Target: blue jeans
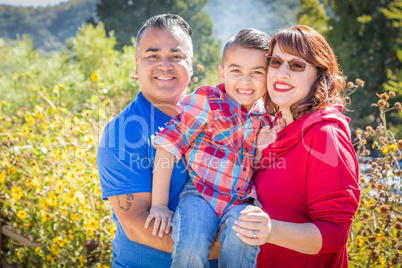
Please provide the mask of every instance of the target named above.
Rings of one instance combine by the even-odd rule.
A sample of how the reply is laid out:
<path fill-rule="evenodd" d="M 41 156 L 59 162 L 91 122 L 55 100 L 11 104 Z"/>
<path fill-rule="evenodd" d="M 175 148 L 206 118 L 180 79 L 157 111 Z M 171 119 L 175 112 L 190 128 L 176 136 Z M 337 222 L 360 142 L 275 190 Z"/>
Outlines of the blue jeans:
<path fill-rule="evenodd" d="M 243 204 L 235 206 L 230 209 L 219 219 L 211 206 L 204 200 L 190 179 L 185 186 L 184 190 L 181 194 L 179 203 L 176 209 L 172 223 L 172 236 L 174 243 L 172 258 L 173 258 L 172 267 L 209 267 L 208 259 L 209 253 L 209 249 L 215 240 L 221 225 L 226 222 L 227 226 L 222 231 L 220 237 L 221 249 L 218 262 L 219 267 L 256 267 L 257 257 L 260 250 L 259 246 L 252 246 L 245 243 L 238 238 L 232 227 L 234 223 L 239 217 L 241 211 L 249 204 Z"/>

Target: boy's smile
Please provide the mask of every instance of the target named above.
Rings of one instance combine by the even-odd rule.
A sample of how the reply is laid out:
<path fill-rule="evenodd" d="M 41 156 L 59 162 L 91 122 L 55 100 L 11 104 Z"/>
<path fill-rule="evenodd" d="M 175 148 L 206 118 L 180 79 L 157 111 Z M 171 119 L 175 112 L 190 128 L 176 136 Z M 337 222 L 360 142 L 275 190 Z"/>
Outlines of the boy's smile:
<path fill-rule="evenodd" d="M 225 84 L 225 89 L 228 95 L 237 102 L 242 105 L 248 110 L 252 108 L 255 102 L 267 93 L 266 83 L 267 71 L 267 67 L 265 57 L 266 55 L 266 51 L 241 47 L 237 46 L 229 49 L 226 54 L 223 64 L 219 66 L 221 82 Z"/>

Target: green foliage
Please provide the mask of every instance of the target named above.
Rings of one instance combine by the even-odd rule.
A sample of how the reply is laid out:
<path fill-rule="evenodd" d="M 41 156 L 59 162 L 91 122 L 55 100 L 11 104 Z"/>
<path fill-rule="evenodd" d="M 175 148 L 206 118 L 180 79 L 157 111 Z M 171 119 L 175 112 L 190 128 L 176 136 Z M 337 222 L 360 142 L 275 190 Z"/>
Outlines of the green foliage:
<path fill-rule="evenodd" d="M 138 1 L 116 0 L 101 0 L 96 6 L 97 15 L 104 24 L 107 31 L 114 31 L 117 41 L 117 48 L 131 44 L 132 37 L 135 37 L 138 31 L 146 20 L 154 15 L 168 13 L 177 14 L 183 17 L 189 23 L 193 30 L 194 58 L 194 64 L 201 64 L 205 66 L 212 66 L 209 68 L 217 68 L 220 61 L 220 55 L 219 51 L 220 43 L 212 37 L 212 22 L 207 14 L 202 10 L 206 4 L 206 0 L 198 1 L 200 0 L 174 0 L 164 1 L 158 0 Z M 203 74 L 195 72 L 194 76 L 203 76 Z"/>
<path fill-rule="evenodd" d="M 97 26 L 89 25 L 83 26 L 74 38 L 68 39 L 68 48 L 60 52 L 54 52 L 44 56 L 33 49 L 31 41 L 25 37 L 16 41 L 12 46 L 0 45 L 1 60 L 0 65 L 0 94 L 3 98 L 3 112 L 12 113 L 24 106 L 31 108 L 35 105 L 38 96 L 48 96 L 49 101 L 53 102 L 57 105 L 62 105 L 69 109 L 79 104 L 93 102 L 96 95 L 98 99 L 103 95 L 110 98 L 121 95 L 123 91 L 135 93 L 138 89 L 137 83 L 129 78 L 134 75 L 134 60 L 135 50 L 132 46 L 123 48 L 122 53 L 113 48 L 116 41 L 113 36 L 108 38 L 102 24 Z"/>
<path fill-rule="evenodd" d="M 26 35 L 32 39 L 35 48 L 40 48 L 46 51 L 57 50 L 61 50 L 67 38 L 74 36 L 79 27 L 95 13 L 95 4 L 96 0 L 71 0 L 63 3 L 56 6 L 35 8 L 31 7 L 27 7 L 0 5 L 0 37 L 10 40 L 15 40 L 17 36 Z"/>
<path fill-rule="evenodd" d="M 301 0 L 301 2 L 298 13 L 297 18 L 298 23 L 302 25 L 308 25 L 312 27 L 323 35 L 325 36 L 328 31 L 328 25 L 329 17 L 327 16 L 324 4 L 319 1 L 321 0 Z"/>
<path fill-rule="evenodd" d="M 330 44 L 338 58 L 338 62 L 342 67 L 344 73 L 351 81 L 361 77 L 366 83 L 365 90 L 358 91 L 354 94 L 359 101 L 354 103 L 354 113 L 347 113 L 352 119 L 351 124 L 353 128 L 363 124 L 369 124 L 379 117 L 374 113 L 369 111 L 371 103 L 375 102 L 375 92 L 381 92 L 383 88 L 399 92 L 401 77 L 399 71 L 402 67 L 402 63 L 398 58 L 401 49 L 402 33 L 401 28 L 395 28 L 396 22 L 401 17 L 400 0 L 367 1 L 363 0 L 346 1 L 340 0 L 315 1 L 311 0 L 303 0 L 299 12 L 299 23 L 305 23 L 321 30 Z M 398 134 L 402 134 L 400 115 L 392 115 L 389 121 L 391 127 L 399 128 Z M 326 15 L 324 13 L 323 1 L 326 8 Z M 326 23 L 325 15 L 330 19 Z M 318 13 L 319 20 L 315 19 Z"/>
<path fill-rule="evenodd" d="M 112 261 L 111 244 L 116 227 L 111 218 L 110 206 L 108 202 L 102 202 L 98 176 L 96 168 L 96 147 L 105 124 L 131 101 L 138 90 L 138 85 L 130 78 L 134 71 L 135 47 L 123 47 L 122 53 L 114 49 L 115 37 L 107 37 L 103 25 L 99 24 L 95 28 L 92 24 L 83 26 L 77 35 L 68 41 L 69 50 L 48 54 L 44 56 L 32 47 L 32 41 L 25 36 L 10 46 L 0 39 L 0 94 L 2 98 L 0 102 L 0 196 L 1 220 L 33 241 L 34 247 L 25 247 L 10 239 L 6 241 L 5 250 L 2 254 L 2 261 L 17 263 L 25 267 L 109 267 Z M 93 241 L 99 246 L 86 258 L 83 242 Z"/>
<path fill-rule="evenodd" d="M 397 96 L 395 92 L 378 94 L 378 101 L 373 106 L 378 107 L 380 119 L 376 127 L 367 126 L 364 131 L 360 129 L 356 130 L 355 146 L 357 147 L 357 154 L 362 157 L 360 167 L 360 185 L 362 193 L 359 207 L 352 225 L 348 242 L 349 258 L 349 266 L 354 267 L 399 267 L 402 260 L 400 253 L 402 246 L 402 212 L 401 208 L 402 172 L 399 162 L 402 158 L 402 140 L 396 140 L 394 135 L 387 125 L 387 115 L 392 114 L 392 111 L 401 111 L 401 103 L 390 104 L 389 101 Z M 372 153 L 368 148 L 376 150 L 377 158 L 371 157 Z"/>

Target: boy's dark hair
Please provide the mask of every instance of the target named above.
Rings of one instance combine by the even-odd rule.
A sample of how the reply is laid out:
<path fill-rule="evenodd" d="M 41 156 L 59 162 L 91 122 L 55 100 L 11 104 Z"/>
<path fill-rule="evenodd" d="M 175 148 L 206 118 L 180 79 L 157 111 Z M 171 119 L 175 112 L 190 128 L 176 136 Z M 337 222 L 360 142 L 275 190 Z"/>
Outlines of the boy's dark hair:
<path fill-rule="evenodd" d="M 142 26 L 137 35 L 136 40 L 136 51 L 142 35 L 145 30 L 149 27 L 152 27 L 160 29 L 171 29 L 175 26 L 177 26 L 181 28 L 185 34 L 187 34 L 191 41 L 192 34 L 192 30 L 190 26 L 183 18 L 178 15 L 170 14 L 160 14 L 162 15 L 157 15 L 152 17 L 145 21 L 144 25 Z"/>
<path fill-rule="evenodd" d="M 252 49 L 257 49 L 267 51 L 269 47 L 270 36 L 266 33 L 262 31 L 255 29 L 251 28 L 247 28 L 241 30 L 234 36 L 229 39 L 225 45 L 222 58 L 222 62 L 225 60 L 227 51 L 231 48 L 236 47 L 240 47 Z"/>

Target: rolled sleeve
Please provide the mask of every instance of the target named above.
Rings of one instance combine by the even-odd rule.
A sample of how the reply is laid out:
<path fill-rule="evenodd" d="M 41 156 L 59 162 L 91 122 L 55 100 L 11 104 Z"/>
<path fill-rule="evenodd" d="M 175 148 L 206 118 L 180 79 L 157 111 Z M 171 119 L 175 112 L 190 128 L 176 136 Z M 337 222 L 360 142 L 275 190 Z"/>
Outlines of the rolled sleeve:
<path fill-rule="evenodd" d="M 358 206 L 360 194 L 360 189 L 358 185 L 358 164 L 356 160 L 356 156 L 348 136 L 335 122 L 334 124 L 318 125 L 314 137 L 306 147 L 310 150 L 308 162 L 308 174 L 307 178 L 309 186 L 307 190 L 309 213 L 310 218 L 320 231 L 322 236 L 322 248 L 318 254 L 329 253 L 340 251 L 345 245 L 347 241 L 354 216 Z"/>

